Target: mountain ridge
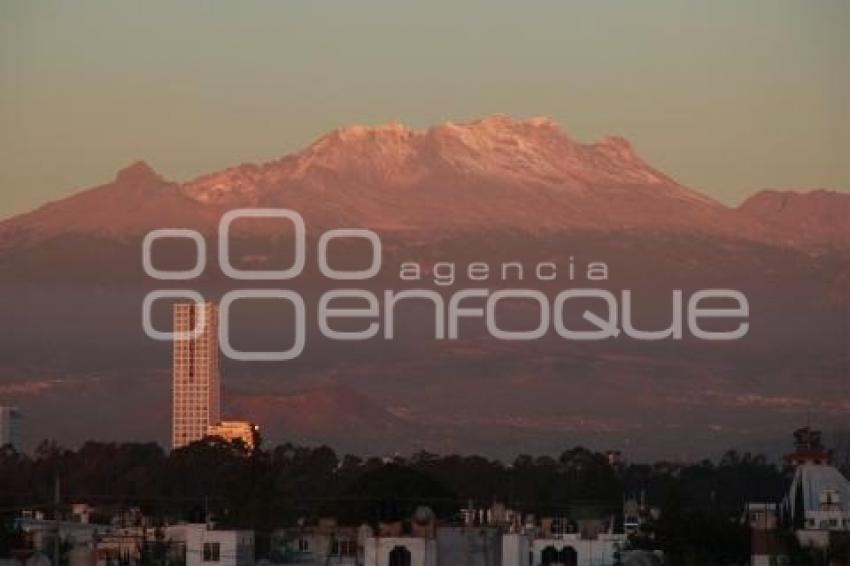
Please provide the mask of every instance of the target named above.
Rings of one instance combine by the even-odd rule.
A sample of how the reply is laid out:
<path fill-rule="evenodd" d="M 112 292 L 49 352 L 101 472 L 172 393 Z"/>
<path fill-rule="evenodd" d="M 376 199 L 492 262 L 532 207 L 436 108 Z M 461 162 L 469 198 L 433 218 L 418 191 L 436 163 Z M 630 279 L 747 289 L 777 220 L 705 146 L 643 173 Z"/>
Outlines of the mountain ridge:
<path fill-rule="evenodd" d="M 693 234 L 750 240 L 813 251 L 850 248 L 846 218 L 850 196 L 835 192 L 789 193 L 786 201 L 799 211 L 778 213 L 776 203 L 782 199 L 776 191 L 754 195 L 734 209 L 683 185 L 645 162 L 626 139 L 612 135 L 590 144 L 575 142 L 551 119 L 539 117 L 521 121 L 500 114 L 466 123 L 447 122 L 418 131 L 396 122 L 370 127 L 356 125 L 332 130 L 303 149 L 262 164 L 245 163 L 180 183 L 167 181 L 147 163 L 140 160 L 118 171 L 114 180 L 0 222 L 0 246 L 29 245 L 68 233 L 113 237 L 135 237 L 157 227 L 188 227 L 212 234 L 223 211 L 243 207 L 287 207 L 302 213 L 310 229 L 337 227 L 366 227 L 381 231 L 418 232 L 420 236 L 448 231 L 515 230 L 543 233 L 574 230 L 629 231 Z M 793 234 L 805 226 L 809 234 Z"/>
<path fill-rule="evenodd" d="M 489 339 L 476 323 L 462 329 L 460 341 L 436 340 L 419 308 L 399 311 L 396 339 L 357 343 L 323 340 L 309 322 L 305 351 L 300 359 L 271 366 L 223 362 L 227 400 L 232 414 L 253 417 L 275 438 L 334 443 L 345 448 L 415 444 L 432 450 L 506 452 L 555 450 L 567 440 L 623 450 L 688 451 L 697 445 L 713 449 L 774 436 L 816 411 L 827 429 L 846 418 L 848 261 L 850 254 L 841 227 L 849 195 L 826 191 L 757 194 L 736 209 L 699 196 L 643 162 L 625 140 L 610 137 L 592 144 L 578 144 L 545 119 L 518 121 L 501 116 L 487 123 L 448 126 L 417 133 L 401 125 L 345 128 L 329 133 L 302 150 L 265 164 L 245 164 L 182 183 L 169 182 L 143 161 L 120 170 L 113 181 L 0 223 L 0 361 L 0 376 L 32 423 L 63 422 L 58 439 L 82 439 L 104 434 L 144 439 L 156 429 L 166 438 L 171 346 L 148 339 L 140 327 L 140 308 L 148 291 L 166 286 L 146 275 L 140 262 L 141 236 L 152 228 L 195 228 L 206 234 L 209 264 L 201 277 L 182 284 L 217 302 L 225 292 L 254 284 L 230 281 L 217 268 L 214 232 L 224 211 L 240 206 L 287 207 L 302 213 L 309 229 L 368 227 L 381 232 L 383 248 L 381 272 L 361 285 L 380 297 L 385 289 L 432 288 L 447 297 L 467 285 L 482 286 L 461 274 L 472 262 L 484 262 L 495 273 L 503 262 L 522 262 L 527 278 L 491 277 L 486 287 L 528 286 L 550 295 L 584 284 L 633 293 L 638 328 L 655 329 L 669 325 L 671 290 L 736 289 L 747 295 L 751 308 L 749 335 L 740 341 L 709 344 L 694 340 L 645 342 L 616 339 L 595 344 L 567 342 L 555 336 L 521 344 Z M 249 302 L 234 323 L 245 349 L 276 349 L 293 337 L 275 309 Z M 289 241 L 253 231 L 243 240 L 234 223 L 233 262 L 246 269 L 277 268 L 291 260 Z M 281 285 L 300 293 L 311 306 L 334 283 L 321 276 L 311 252 L 302 275 Z M 44 375 L 112 376 L 109 388 L 75 386 L 38 389 Z M 172 242 L 155 251 L 159 269 L 182 269 L 191 264 L 192 246 Z M 593 283 L 567 275 L 574 260 L 579 267 L 595 259 L 610 265 L 611 280 Z M 446 260 L 459 268 L 456 286 L 440 287 L 432 279 L 431 267 Z M 369 252 L 352 245 L 338 249 L 341 267 L 366 265 Z M 415 260 L 429 274 L 414 283 L 399 280 L 398 265 Z M 532 280 L 532 269 L 542 261 L 557 264 L 561 277 L 555 281 Z M 531 310 L 507 309 L 505 328 L 529 328 Z M 153 324 L 163 330 L 170 320 L 164 300 Z M 189 190 L 214 197 L 202 203 Z M 165 420 L 135 417 L 165 414 Z"/>

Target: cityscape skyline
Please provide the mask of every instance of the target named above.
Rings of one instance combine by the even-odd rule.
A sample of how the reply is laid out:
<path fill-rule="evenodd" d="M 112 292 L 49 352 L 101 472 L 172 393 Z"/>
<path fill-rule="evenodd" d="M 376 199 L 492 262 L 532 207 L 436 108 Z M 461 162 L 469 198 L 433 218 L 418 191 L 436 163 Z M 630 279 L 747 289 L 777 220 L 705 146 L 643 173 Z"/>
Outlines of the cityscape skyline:
<path fill-rule="evenodd" d="M 364 460 L 350 455 L 340 460 L 329 448 L 286 445 L 248 452 L 217 443 L 200 442 L 166 454 L 143 444 L 104 445 L 92 442 L 76 452 L 44 449 L 33 457 L 0 451 L 0 476 L 36 488 L 46 477 L 56 483 L 52 505 L 40 505 L 25 489 L 11 496 L 15 511 L 11 521 L 21 535 L 11 539 L 0 529 L 0 541 L 9 541 L 13 560 L 47 560 L 106 566 L 119 560 L 132 566 L 150 565 L 153 556 L 168 556 L 169 564 L 251 566 L 261 559 L 283 566 L 620 566 L 686 564 L 694 554 L 714 563 L 760 566 L 777 563 L 801 564 L 823 555 L 845 560 L 850 529 L 850 482 L 846 477 L 848 461 L 835 462 L 836 452 L 821 442 L 822 432 L 804 426 L 794 432 L 794 448 L 778 467 L 760 456 L 729 451 L 720 462 L 632 464 L 578 447 L 566 451 L 557 459 L 519 456 L 513 466 L 478 458 L 428 454 Z M 117 488 L 108 495 L 86 496 L 78 489 L 86 484 Z M 59 476 L 42 468 L 59 457 L 66 463 Z M 11 475 L 36 463 L 36 475 Z M 126 457 L 135 451 L 149 456 L 140 462 Z M 73 495 L 60 498 L 59 480 Z"/>

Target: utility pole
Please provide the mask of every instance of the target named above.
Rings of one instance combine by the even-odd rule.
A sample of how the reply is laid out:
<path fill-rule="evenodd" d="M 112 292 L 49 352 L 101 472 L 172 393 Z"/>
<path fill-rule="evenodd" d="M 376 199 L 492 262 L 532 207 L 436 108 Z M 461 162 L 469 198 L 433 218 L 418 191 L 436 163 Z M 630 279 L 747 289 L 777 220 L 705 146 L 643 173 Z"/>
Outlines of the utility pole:
<path fill-rule="evenodd" d="M 60 478 L 58 472 L 57 472 L 54 477 L 53 515 L 55 528 L 53 544 L 53 561 L 52 566 L 59 566 L 60 562 L 60 519 L 59 515 L 60 499 Z"/>

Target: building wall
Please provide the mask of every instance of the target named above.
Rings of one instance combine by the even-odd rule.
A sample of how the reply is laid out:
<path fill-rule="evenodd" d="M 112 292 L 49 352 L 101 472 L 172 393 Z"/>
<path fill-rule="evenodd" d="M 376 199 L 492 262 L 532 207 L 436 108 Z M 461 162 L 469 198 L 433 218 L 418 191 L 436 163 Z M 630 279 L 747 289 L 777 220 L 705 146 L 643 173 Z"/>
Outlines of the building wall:
<path fill-rule="evenodd" d="M 437 566 L 437 545 L 434 539 L 411 537 L 372 537 L 365 540 L 365 566 L 389 566 L 389 557 L 394 548 L 399 547 L 407 548 L 411 555 L 411 566 Z"/>
<path fill-rule="evenodd" d="M 217 424 L 211 424 L 206 431 L 209 436 L 216 436 L 228 441 L 241 440 L 249 449 L 253 449 L 255 445 L 256 430 L 253 424 L 247 421 L 238 421 L 231 420 L 227 421 L 222 421 Z"/>
<path fill-rule="evenodd" d="M 511 533 L 503 535 L 502 541 L 502 566 L 530 566 L 530 548 L 529 537 L 524 534 L 518 534 Z"/>
<path fill-rule="evenodd" d="M 209 302 L 199 307 L 193 303 L 178 303 L 173 308 L 173 329 L 175 336 L 173 343 L 173 382 L 172 447 L 178 448 L 203 438 L 207 434 L 208 426 L 220 422 L 220 392 L 217 306 Z M 205 321 L 203 332 L 193 338 L 188 337 L 202 315 Z"/>
<path fill-rule="evenodd" d="M 277 559 L 276 563 L 286 566 L 292 565 L 305 566 L 360 566 L 362 562 L 358 547 L 357 535 L 347 528 L 343 528 L 339 531 L 319 533 L 313 532 L 306 532 L 278 533 L 274 542 L 283 555 L 282 559 Z M 340 545 L 344 544 L 354 550 L 353 554 L 341 554 L 342 550 L 338 548 L 336 554 L 333 549 L 335 540 Z"/>
<path fill-rule="evenodd" d="M 602 535 L 595 539 L 583 539 L 576 535 L 564 535 L 560 538 L 544 539 L 535 539 L 532 544 L 533 561 L 530 566 L 539 566 L 542 562 L 542 554 L 546 548 L 552 546 L 558 551 L 566 547 L 570 547 L 576 551 L 577 559 L 577 566 L 614 566 L 617 550 L 625 544 L 625 537 L 621 535 Z"/>
<path fill-rule="evenodd" d="M 822 548 L 828 548 L 830 543 L 830 532 L 826 530 L 798 530 L 795 534 L 801 546 L 805 547 Z"/>
<path fill-rule="evenodd" d="M 254 539 L 252 531 L 217 530 L 209 530 L 205 524 L 183 525 L 186 553 L 186 566 L 250 566 L 254 564 Z M 218 561 L 205 561 L 204 550 L 204 544 L 218 544 Z"/>
<path fill-rule="evenodd" d="M 805 526 L 810 529 L 836 531 L 843 530 L 850 530 L 850 512 L 841 510 L 832 510 L 828 511 L 807 511 L 805 514 Z"/>
<path fill-rule="evenodd" d="M 489 527 L 438 527 L 436 531 L 437 541 L 437 566 L 501 566 L 502 562 L 502 534 L 500 529 Z"/>

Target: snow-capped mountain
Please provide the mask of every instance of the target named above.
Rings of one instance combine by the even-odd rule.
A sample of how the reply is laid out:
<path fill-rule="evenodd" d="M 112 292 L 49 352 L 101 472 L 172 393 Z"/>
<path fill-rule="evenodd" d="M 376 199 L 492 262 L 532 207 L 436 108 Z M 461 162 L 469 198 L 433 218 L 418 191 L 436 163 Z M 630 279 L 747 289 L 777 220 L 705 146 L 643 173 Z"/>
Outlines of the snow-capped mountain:
<path fill-rule="evenodd" d="M 311 333 L 302 358 L 276 365 L 224 363 L 226 398 L 237 414 L 249 414 L 278 440 L 301 439 L 357 450 L 396 443 L 438 450 L 476 450 L 498 455 L 528 450 L 545 452 L 576 443 L 633 449 L 678 447 L 727 447 L 743 439 L 776 436 L 815 413 L 825 428 L 847 420 L 847 308 L 850 285 L 849 194 L 825 191 L 760 193 L 734 209 L 687 188 L 649 165 L 620 137 L 583 145 L 546 119 L 517 120 L 496 116 L 464 124 L 445 123 L 420 132 L 398 124 L 347 127 L 328 133 L 303 150 L 265 164 L 245 164 L 182 183 L 167 181 L 141 161 L 121 170 L 112 181 L 0 223 L 0 394 L 26 408 L 32 434 L 54 434 L 44 423 L 73 423 L 64 439 L 101 438 L 103 414 L 109 415 L 109 434 L 126 438 L 155 421 L 166 436 L 171 348 L 148 339 L 141 330 L 140 307 L 147 292 L 173 283 L 151 280 L 141 268 L 141 238 L 150 228 L 193 227 L 206 233 L 210 260 L 200 279 L 172 284 L 197 290 L 215 302 L 226 291 L 253 283 L 227 280 L 215 264 L 215 230 L 223 211 L 238 207 L 286 207 L 302 213 L 310 231 L 338 227 L 368 227 L 382 232 L 384 264 L 378 277 L 362 283 L 376 293 L 402 286 L 397 269 L 401 262 L 418 261 L 428 269 L 437 262 L 485 262 L 497 271 L 501 262 L 555 262 L 562 268 L 557 282 L 488 280 L 487 287 L 527 285 L 552 291 L 593 283 L 567 278 L 567 265 L 600 259 L 611 267 L 611 290 L 631 289 L 640 305 L 639 324 L 654 329 L 670 324 L 671 289 L 737 288 L 750 299 L 751 325 L 746 339 L 725 344 L 611 341 L 591 345 L 554 339 L 517 344 L 482 339 L 475 328 L 459 342 L 429 339 L 420 316 L 399 317 L 398 340 L 332 344 Z M 291 248 L 285 238 L 269 238 L 259 223 L 233 235 L 232 257 L 254 269 L 285 265 Z M 250 348 L 273 350 L 292 337 L 274 309 L 248 311 L 238 337 Z M 310 303 L 331 284 L 318 276 L 312 252 L 303 276 L 280 284 L 303 293 Z M 157 265 L 178 270 L 190 262 L 173 241 L 156 252 Z M 364 253 L 345 249 L 345 258 L 361 266 Z M 509 315 L 521 327 L 527 323 L 520 310 Z M 417 285 L 449 293 L 426 278 Z"/>
<path fill-rule="evenodd" d="M 772 214 L 764 196 L 754 198 L 737 211 L 680 184 L 643 161 L 626 140 L 613 136 L 588 145 L 573 140 L 548 118 L 534 118 L 523 121 L 500 115 L 462 124 L 448 122 L 420 132 L 395 123 L 373 127 L 353 126 L 333 131 L 298 152 L 264 164 L 244 164 L 182 183 L 167 182 L 144 162 L 136 163 L 119 172 L 113 181 L 0 223 L 0 242 L 5 246 L 31 244 L 64 234 L 135 237 L 153 228 L 186 226 L 211 231 L 224 210 L 237 207 L 287 207 L 302 213 L 311 229 L 350 226 L 423 235 L 488 230 L 508 230 L 538 233 L 578 230 L 715 235 L 804 246 L 848 246 L 846 225 L 840 217 L 846 209 L 847 195 L 828 193 L 794 195 L 790 206 L 801 211 Z M 803 204 L 827 199 L 844 203 L 843 207 Z M 810 233 L 804 237 L 787 237 L 789 232 L 800 231 L 804 221 Z"/>

